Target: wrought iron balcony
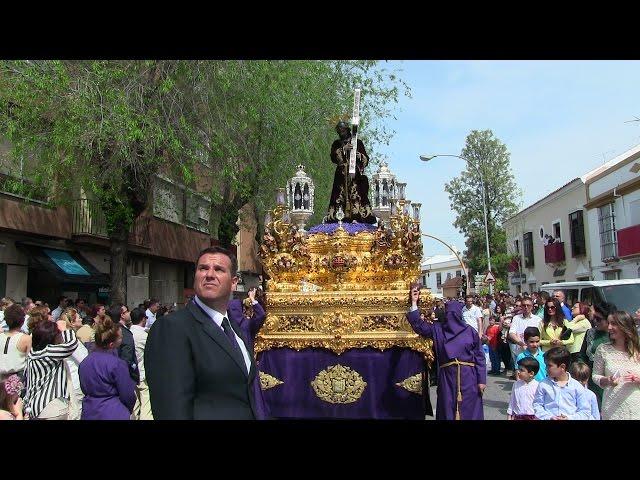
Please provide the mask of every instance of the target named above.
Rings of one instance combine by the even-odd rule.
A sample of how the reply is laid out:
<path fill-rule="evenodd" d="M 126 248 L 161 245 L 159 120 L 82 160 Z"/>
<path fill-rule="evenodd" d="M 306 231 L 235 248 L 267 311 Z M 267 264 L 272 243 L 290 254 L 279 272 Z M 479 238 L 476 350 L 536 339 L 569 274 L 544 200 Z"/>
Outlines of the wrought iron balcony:
<path fill-rule="evenodd" d="M 72 235 L 86 235 L 107 238 L 106 223 L 104 215 L 97 202 L 86 199 L 79 199 L 74 202 L 72 209 L 72 216 L 73 220 L 72 231 Z"/>
<path fill-rule="evenodd" d="M 79 199 L 74 202 L 72 209 L 72 234 L 75 236 L 84 236 L 108 239 L 105 216 L 102 210 L 96 201 L 87 199 Z M 133 225 L 129 234 L 129 243 L 136 246 L 149 247 L 149 226 L 151 218 L 147 216 L 142 216 L 137 218 Z"/>

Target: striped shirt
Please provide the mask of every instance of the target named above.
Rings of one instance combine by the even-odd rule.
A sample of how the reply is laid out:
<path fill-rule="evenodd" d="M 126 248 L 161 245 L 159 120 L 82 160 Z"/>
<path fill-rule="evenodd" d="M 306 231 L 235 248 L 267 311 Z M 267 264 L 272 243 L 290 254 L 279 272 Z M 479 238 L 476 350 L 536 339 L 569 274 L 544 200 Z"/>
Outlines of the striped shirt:
<path fill-rule="evenodd" d="M 74 331 L 69 329 L 62 332 L 63 343 L 47 345 L 44 349 L 37 351 L 31 350 L 27 358 L 27 393 L 25 399 L 25 407 L 31 409 L 31 418 L 37 417 L 50 402 L 57 398 L 70 398 L 67 389 L 67 375 L 63 360 L 71 356 L 77 346 L 77 339 Z"/>

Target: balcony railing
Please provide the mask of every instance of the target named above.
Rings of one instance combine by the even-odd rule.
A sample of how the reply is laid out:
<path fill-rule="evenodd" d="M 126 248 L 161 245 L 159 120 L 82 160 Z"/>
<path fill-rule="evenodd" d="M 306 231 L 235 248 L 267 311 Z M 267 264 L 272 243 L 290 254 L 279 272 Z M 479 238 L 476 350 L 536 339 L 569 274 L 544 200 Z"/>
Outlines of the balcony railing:
<path fill-rule="evenodd" d="M 100 207 L 96 201 L 87 199 L 79 199 L 74 202 L 72 209 L 73 226 L 72 227 L 72 234 L 76 236 L 80 235 L 84 235 L 106 239 L 108 238 L 105 217 Z M 133 225 L 129 234 L 129 243 L 133 245 L 149 247 L 149 226 L 151 218 L 147 216 L 143 216 L 137 218 Z"/>
<path fill-rule="evenodd" d="M 622 257 L 640 254 L 640 224 L 621 229 L 617 231 L 618 251 L 618 256 Z"/>
<path fill-rule="evenodd" d="M 545 263 L 549 264 L 552 263 L 557 263 L 565 261 L 565 257 L 564 242 L 554 242 L 554 243 L 544 246 L 545 256 Z"/>
<path fill-rule="evenodd" d="M 73 220 L 72 231 L 72 235 L 86 235 L 107 238 L 106 221 L 103 213 L 97 202 L 86 199 L 79 199 L 74 202 L 72 209 L 72 216 Z"/>

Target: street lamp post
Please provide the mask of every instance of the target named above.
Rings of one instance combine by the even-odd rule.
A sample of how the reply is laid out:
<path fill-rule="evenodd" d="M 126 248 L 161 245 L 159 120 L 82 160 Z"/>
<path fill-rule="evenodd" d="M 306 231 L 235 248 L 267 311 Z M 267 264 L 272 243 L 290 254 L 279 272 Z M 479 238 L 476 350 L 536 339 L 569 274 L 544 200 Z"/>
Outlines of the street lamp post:
<path fill-rule="evenodd" d="M 486 197 L 486 193 L 485 182 L 480 168 L 478 168 L 477 171 L 481 182 L 482 188 L 483 209 L 484 213 L 484 217 L 485 235 L 487 255 L 488 267 L 488 271 L 491 272 L 492 270 L 491 265 L 491 261 L 489 244 L 488 227 L 487 218 Z M 458 155 L 446 154 L 439 154 L 430 156 L 420 155 L 420 159 L 426 162 L 434 158 L 439 157 L 454 157 L 459 158 L 466 161 L 470 163 L 470 161 L 464 157 Z M 493 283 L 489 282 L 489 293 L 493 295 Z"/>

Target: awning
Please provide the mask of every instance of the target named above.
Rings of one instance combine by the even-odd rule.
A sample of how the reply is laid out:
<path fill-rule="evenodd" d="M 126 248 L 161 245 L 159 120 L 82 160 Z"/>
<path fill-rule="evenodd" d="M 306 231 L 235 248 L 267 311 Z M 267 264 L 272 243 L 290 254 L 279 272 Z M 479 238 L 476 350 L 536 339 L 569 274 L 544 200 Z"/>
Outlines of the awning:
<path fill-rule="evenodd" d="M 16 242 L 16 246 L 28 255 L 30 263 L 41 267 L 48 271 L 60 282 L 66 284 L 77 284 L 97 286 L 110 286 L 110 276 L 98 270 L 77 251 L 70 251 Z"/>

